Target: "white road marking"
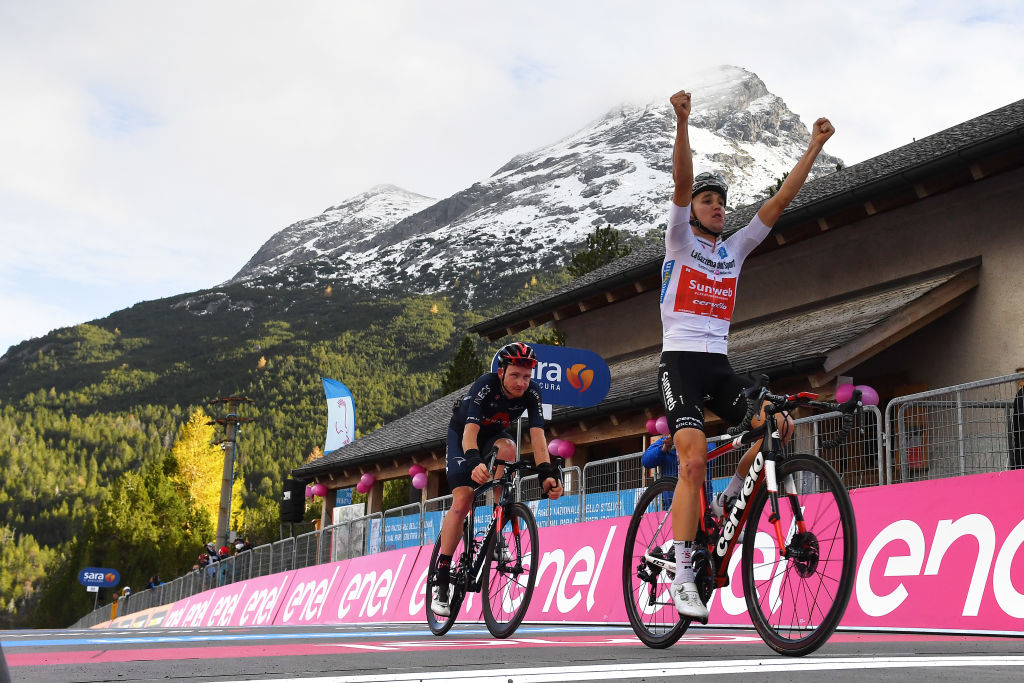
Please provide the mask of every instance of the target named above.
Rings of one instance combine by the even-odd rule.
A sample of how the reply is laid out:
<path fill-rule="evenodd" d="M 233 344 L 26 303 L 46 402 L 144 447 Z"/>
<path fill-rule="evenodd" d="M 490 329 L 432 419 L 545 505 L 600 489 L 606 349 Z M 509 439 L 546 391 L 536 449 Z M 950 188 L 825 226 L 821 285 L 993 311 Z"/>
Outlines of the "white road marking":
<path fill-rule="evenodd" d="M 650 664 L 628 663 L 628 674 L 634 677 L 656 677 L 710 675 L 841 670 L 999 666 L 1024 666 L 1024 656 L 995 655 L 991 656 L 969 656 L 863 657 L 786 659 L 782 658 L 726 661 L 717 660 L 679 663 L 654 663 Z M 406 683 L 436 681 L 471 681 L 483 683 L 534 683 L 574 681 L 620 680 L 626 672 L 620 664 L 494 670 L 492 669 L 455 671 L 451 670 L 405 673 L 392 672 L 385 674 L 289 678 L 290 683 Z M 266 679 L 258 681 L 250 679 L 244 683 L 270 683 L 279 679 Z"/>

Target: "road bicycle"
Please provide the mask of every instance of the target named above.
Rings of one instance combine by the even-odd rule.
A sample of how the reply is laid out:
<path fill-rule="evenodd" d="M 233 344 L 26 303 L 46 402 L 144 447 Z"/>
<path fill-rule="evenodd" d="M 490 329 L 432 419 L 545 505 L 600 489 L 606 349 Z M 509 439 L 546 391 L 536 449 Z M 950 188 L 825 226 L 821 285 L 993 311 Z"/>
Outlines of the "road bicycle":
<path fill-rule="evenodd" d="M 728 506 L 721 520 L 713 516 L 705 487 L 700 487 L 700 509 L 704 511 L 698 526 L 692 559 L 699 596 L 706 606 L 716 588 L 728 586 L 734 550 L 739 543 L 743 595 L 752 623 L 767 645 L 783 655 L 800 656 L 814 651 L 830 638 L 845 611 L 854 582 L 857 553 L 856 525 L 850 497 L 840 477 L 826 461 L 814 455 L 785 453 L 774 416 L 801 407 L 840 414 L 843 421 L 836 437 L 821 445 L 832 449 L 844 440 L 862 407 L 860 390 L 843 404 L 817 401 L 817 394 L 774 395 L 766 389 L 763 375 L 748 393 L 748 414 L 739 427 L 729 431 L 734 438 L 707 453 L 708 462 L 737 449 L 741 453 L 760 438 L 765 437 L 744 481 L 739 497 Z M 653 648 L 665 648 L 678 641 L 692 621 L 678 614 L 668 591 L 676 567 L 670 508 L 677 478 L 659 478 L 642 494 L 631 517 L 625 541 L 623 564 L 623 593 L 630 624 L 641 641 Z M 760 428 L 750 428 L 750 421 L 763 403 L 766 417 Z"/>
<path fill-rule="evenodd" d="M 498 460 L 497 465 L 505 467 L 502 476 L 475 488 L 473 508 L 464 521 L 462 538 L 454 553 L 450 571 L 449 598 L 450 617 L 436 615 L 431 609 L 432 590 L 436 584 L 436 566 L 441 542 L 439 533 L 431 556 L 426 584 L 426 618 L 432 634 L 443 636 L 453 626 L 467 593 L 481 593 L 483 613 L 488 630 L 495 638 L 505 638 L 511 635 L 521 623 L 527 611 L 537 578 L 539 554 L 537 522 L 530 508 L 515 499 L 520 478 L 538 471 L 535 467 L 523 461 L 506 462 Z M 474 536 L 476 502 L 481 495 L 500 486 L 501 493 L 491 520 L 480 539 Z M 489 455 L 493 472 L 497 451 L 493 449 Z"/>

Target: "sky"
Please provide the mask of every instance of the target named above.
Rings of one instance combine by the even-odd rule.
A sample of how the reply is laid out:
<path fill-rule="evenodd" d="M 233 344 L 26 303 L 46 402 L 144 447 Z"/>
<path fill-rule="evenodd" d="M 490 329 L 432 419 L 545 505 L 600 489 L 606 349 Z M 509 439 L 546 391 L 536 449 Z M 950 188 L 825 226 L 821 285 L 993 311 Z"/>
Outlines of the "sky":
<path fill-rule="evenodd" d="M 1022 98 L 1024 87 L 1024 2 L 875 1 L 806 3 L 797 1 L 665 2 L 521 0 L 514 3 L 373 0 L 233 1 L 0 0 L 0 355 L 10 346 L 60 327 L 86 322 L 144 301 L 209 288 L 232 277 L 273 233 L 383 182 L 441 199 L 489 176 L 514 155 L 548 145 L 583 127 L 619 103 L 664 100 L 687 85 L 686 76 L 719 64 L 737 65 L 757 74 L 806 124 L 827 115 L 838 129 L 826 149 L 851 165 Z"/>

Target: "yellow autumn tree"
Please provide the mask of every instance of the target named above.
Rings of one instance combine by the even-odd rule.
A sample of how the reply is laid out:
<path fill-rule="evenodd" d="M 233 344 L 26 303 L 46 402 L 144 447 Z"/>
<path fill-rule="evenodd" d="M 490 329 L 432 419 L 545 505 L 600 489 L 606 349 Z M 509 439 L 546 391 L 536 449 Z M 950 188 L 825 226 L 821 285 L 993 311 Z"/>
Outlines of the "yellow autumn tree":
<path fill-rule="evenodd" d="M 189 492 L 196 506 L 209 514 L 212 525 L 216 528 L 220 501 L 220 491 L 224 454 L 220 446 L 211 444 L 216 434 L 216 427 L 207 424 L 209 419 L 200 408 L 196 408 L 182 428 L 172 448 L 172 454 L 178 463 L 178 472 L 175 478 L 175 484 L 181 489 Z"/>

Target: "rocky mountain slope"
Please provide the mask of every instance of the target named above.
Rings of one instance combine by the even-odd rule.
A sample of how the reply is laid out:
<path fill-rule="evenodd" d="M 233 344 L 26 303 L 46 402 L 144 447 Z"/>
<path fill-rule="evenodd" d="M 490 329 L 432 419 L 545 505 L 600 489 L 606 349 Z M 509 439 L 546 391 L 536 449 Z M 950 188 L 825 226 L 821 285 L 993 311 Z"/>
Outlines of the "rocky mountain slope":
<path fill-rule="evenodd" d="M 378 186 L 316 216 L 291 225 L 274 235 L 232 279 L 235 284 L 282 276 L 298 285 L 310 285 L 309 279 L 352 282 L 369 287 L 385 284 L 416 292 L 452 291 L 472 301 L 481 282 L 557 266 L 597 226 L 609 225 L 639 235 L 663 227 L 671 185 L 671 154 L 676 119 L 666 98 L 658 102 L 617 106 L 573 135 L 546 147 L 516 156 L 488 178 L 438 201 L 391 186 Z M 719 67 L 688 84 L 694 95 L 690 131 L 696 171 L 719 170 L 730 183 L 730 205 L 736 207 L 763 198 L 766 188 L 788 171 L 806 148 L 810 131 L 755 74 L 736 67 Z M 832 172 L 840 160 L 822 153 L 812 175 Z M 281 271 L 304 265 L 290 275 Z"/>

